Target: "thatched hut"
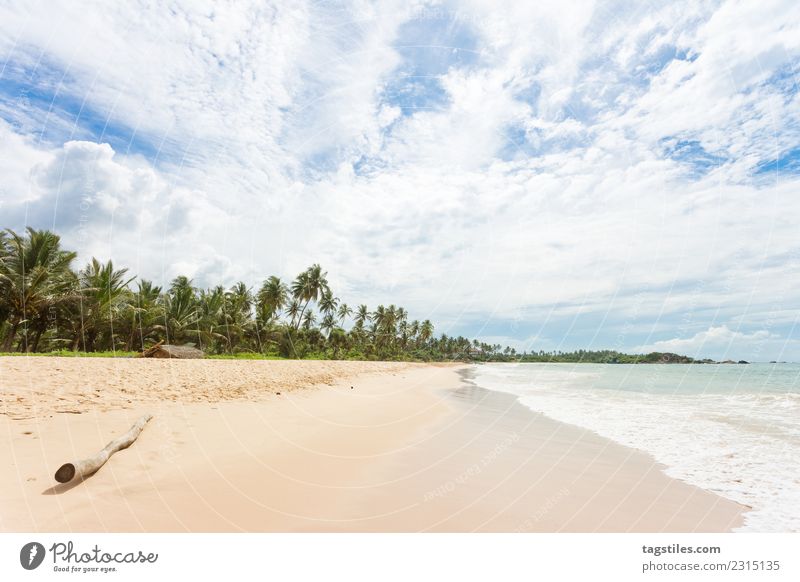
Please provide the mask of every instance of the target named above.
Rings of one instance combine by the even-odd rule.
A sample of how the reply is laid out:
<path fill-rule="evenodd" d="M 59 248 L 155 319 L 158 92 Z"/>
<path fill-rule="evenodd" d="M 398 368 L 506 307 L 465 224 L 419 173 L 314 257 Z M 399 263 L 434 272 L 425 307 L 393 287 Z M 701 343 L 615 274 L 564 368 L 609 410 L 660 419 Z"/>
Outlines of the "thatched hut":
<path fill-rule="evenodd" d="M 152 358 L 190 359 L 199 359 L 204 357 L 204 353 L 200 350 L 192 346 L 186 345 L 171 345 L 159 343 L 142 352 L 141 357 Z"/>

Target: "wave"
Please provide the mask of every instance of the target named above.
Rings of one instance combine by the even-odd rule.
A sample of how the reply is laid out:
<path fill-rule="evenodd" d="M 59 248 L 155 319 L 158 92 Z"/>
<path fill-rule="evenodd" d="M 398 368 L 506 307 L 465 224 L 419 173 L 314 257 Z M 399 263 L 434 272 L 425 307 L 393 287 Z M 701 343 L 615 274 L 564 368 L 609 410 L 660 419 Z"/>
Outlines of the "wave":
<path fill-rule="evenodd" d="M 742 530 L 768 532 L 800 531 L 800 394 L 790 392 L 762 393 L 756 385 L 748 393 L 738 381 L 735 393 L 725 391 L 726 371 L 715 379 L 715 386 L 699 393 L 682 393 L 631 389 L 639 377 L 653 372 L 639 366 L 625 372 L 625 389 L 617 389 L 619 370 L 608 372 L 593 366 L 585 371 L 571 367 L 560 368 L 550 365 L 481 366 L 476 372 L 475 382 L 481 387 L 515 394 L 525 406 L 559 421 L 579 426 L 624 445 L 645 451 L 665 466 L 668 475 L 749 506 Z"/>

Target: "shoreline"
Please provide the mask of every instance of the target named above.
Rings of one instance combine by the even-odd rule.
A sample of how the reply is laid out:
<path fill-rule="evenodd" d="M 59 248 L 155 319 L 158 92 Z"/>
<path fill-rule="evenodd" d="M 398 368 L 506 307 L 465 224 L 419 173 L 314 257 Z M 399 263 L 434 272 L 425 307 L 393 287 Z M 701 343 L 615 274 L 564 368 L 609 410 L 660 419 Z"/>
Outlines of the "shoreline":
<path fill-rule="evenodd" d="M 743 506 L 667 476 L 651 456 L 533 412 L 521 405 L 513 395 L 485 390 L 463 380 L 468 366 L 354 362 L 267 361 L 263 362 L 219 360 L 173 361 L 134 360 L 140 368 L 134 376 L 97 363 L 88 371 L 47 358 L 18 369 L 0 357 L 0 390 L 5 411 L 10 392 L 28 390 L 12 408 L 15 413 L 53 409 L 43 418 L 15 419 L 6 414 L 0 418 L 0 430 L 9 436 L 0 446 L 0 459 L 7 459 L 0 485 L 0 531 L 728 531 L 742 522 Z M 140 413 L 150 411 L 156 416 L 131 449 L 118 453 L 95 475 L 78 485 L 56 486 L 51 474 L 60 463 L 92 453 L 126 429 Z M 32 404 L 30 398 L 49 392 L 83 400 L 81 414 L 64 414 L 62 401 Z M 101 397 L 91 398 L 99 383 Z M 121 379 L 139 385 L 120 386 Z"/>
<path fill-rule="evenodd" d="M 473 369 L 468 368 L 461 371 L 468 386 L 459 391 L 461 400 L 479 410 L 489 403 L 494 415 L 501 413 L 515 419 L 510 424 L 515 425 L 536 448 L 519 472 L 528 472 L 533 482 L 516 497 L 517 504 L 536 503 L 530 497 L 546 498 L 541 508 L 516 531 L 541 532 L 613 532 L 617 533 L 638 532 L 730 532 L 744 523 L 744 514 L 751 508 L 712 492 L 667 475 L 667 466 L 657 461 L 648 452 L 621 444 L 583 427 L 557 420 L 535 411 L 521 403 L 515 394 L 483 388 L 472 380 Z M 578 504 L 572 508 L 556 509 L 557 504 Z M 571 481 L 577 485 L 556 486 Z"/>

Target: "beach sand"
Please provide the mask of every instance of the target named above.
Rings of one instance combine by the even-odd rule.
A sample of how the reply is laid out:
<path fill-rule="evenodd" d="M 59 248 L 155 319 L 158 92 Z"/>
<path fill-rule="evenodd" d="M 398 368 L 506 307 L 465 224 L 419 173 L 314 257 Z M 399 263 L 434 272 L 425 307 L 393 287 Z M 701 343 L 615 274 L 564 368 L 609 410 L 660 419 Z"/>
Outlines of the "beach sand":
<path fill-rule="evenodd" d="M 496 531 L 663 532 L 727 531 L 742 524 L 743 506 L 666 476 L 651 457 L 578 428 L 533 413 L 509 395 L 484 390 L 468 382 L 468 366 L 365 362 L 287 361 L 155 360 L 86 358 L 3 357 L 0 366 L 0 531 L 178 531 Z M 90 456 L 127 429 L 144 412 L 155 416 L 132 447 L 115 455 L 97 474 L 78 484 L 57 485 L 52 475 L 62 463 Z"/>

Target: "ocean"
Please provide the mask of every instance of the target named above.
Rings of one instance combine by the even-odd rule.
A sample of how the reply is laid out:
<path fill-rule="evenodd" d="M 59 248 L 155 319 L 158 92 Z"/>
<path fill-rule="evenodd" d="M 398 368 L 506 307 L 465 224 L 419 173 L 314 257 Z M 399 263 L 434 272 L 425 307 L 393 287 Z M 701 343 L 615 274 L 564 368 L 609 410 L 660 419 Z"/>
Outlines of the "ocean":
<path fill-rule="evenodd" d="M 779 532 L 800 531 L 800 364 L 693 365 L 509 364 L 476 365 L 474 381 L 479 387 L 515 394 L 522 404 L 553 419 L 587 429 L 621 444 L 647 452 L 666 467 L 666 474 L 754 508 L 746 516 L 742 531 Z"/>

